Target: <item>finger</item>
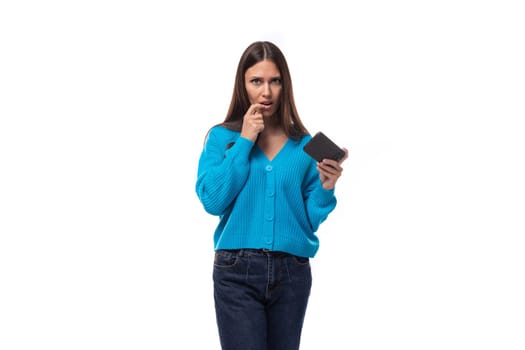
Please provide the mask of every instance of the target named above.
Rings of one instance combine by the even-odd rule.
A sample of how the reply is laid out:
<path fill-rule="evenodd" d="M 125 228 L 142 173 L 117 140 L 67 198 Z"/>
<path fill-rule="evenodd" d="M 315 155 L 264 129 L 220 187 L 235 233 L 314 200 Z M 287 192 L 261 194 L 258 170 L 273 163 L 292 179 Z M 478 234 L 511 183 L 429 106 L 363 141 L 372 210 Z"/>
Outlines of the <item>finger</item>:
<path fill-rule="evenodd" d="M 330 159 L 323 159 L 323 160 L 321 163 L 321 164 L 332 168 L 336 170 L 341 171 L 342 169 L 339 164 L 341 164 L 340 163 L 334 160 Z"/>
<path fill-rule="evenodd" d="M 255 114 L 260 113 L 262 116 L 262 113 L 264 110 L 266 106 L 262 104 L 258 103 L 255 103 L 250 106 L 250 108 L 254 108 L 251 110 L 251 114 Z"/>
<path fill-rule="evenodd" d="M 250 104 L 249 110 L 248 108 L 247 114 L 251 115 L 256 114 L 257 110 L 257 104 L 252 104 L 251 106 Z"/>
<path fill-rule="evenodd" d="M 246 112 L 245 116 L 255 115 L 253 114 L 255 114 L 257 110 L 256 107 L 257 107 L 256 104 L 252 104 L 252 106 L 251 104 Z"/>
<path fill-rule="evenodd" d="M 341 170 L 335 168 L 334 166 L 320 163 L 318 166 L 318 170 L 325 176 L 330 177 L 336 177 L 340 176 L 341 172 Z"/>
<path fill-rule="evenodd" d="M 349 153 L 348 149 L 343 147 L 344 148 L 342 148 L 345 153 L 345 154 L 341 160 L 339 161 L 339 165 L 340 164 L 345 161 L 348 157 Z"/>

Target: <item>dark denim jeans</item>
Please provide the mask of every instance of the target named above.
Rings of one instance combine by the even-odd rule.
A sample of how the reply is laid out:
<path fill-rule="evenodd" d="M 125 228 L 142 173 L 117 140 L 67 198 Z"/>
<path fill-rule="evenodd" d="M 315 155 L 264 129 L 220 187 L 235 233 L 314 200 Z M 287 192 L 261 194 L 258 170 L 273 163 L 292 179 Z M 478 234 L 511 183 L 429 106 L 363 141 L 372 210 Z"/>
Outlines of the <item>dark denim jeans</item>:
<path fill-rule="evenodd" d="M 312 278 L 309 259 L 282 253 L 248 249 L 239 250 L 222 250 L 215 253 L 213 276 L 216 315 L 222 350 L 299 350 L 301 333 L 312 282 Z"/>

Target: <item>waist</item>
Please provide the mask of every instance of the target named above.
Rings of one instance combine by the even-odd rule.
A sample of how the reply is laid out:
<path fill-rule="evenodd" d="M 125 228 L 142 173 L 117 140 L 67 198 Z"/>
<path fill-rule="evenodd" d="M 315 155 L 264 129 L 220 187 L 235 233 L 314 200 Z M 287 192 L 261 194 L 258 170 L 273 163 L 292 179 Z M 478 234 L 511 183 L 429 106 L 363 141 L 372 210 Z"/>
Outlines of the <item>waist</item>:
<path fill-rule="evenodd" d="M 279 257 L 284 256 L 293 256 L 295 255 L 285 252 L 281 251 L 277 251 L 265 249 L 264 249 L 242 248 L 244 249 L 222 249 L 220 250 L 230 252 L 232 253 L 240 256 L 245 255 L 262 255 Z"/>

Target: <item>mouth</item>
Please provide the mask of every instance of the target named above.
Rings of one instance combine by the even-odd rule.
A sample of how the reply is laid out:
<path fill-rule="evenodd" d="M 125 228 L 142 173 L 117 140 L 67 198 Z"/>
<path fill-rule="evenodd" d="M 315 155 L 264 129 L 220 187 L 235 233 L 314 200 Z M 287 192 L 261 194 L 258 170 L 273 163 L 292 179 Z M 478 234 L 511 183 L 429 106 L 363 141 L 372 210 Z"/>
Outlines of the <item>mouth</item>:
<path fill-rule="evenodd" d="M 263 106 L 264 110 L 268 110 L 271 109 L 271 108 L 273 104 L 272 102 L 267 101 L 265 102 L 261 102 L 261 103 Z"/>

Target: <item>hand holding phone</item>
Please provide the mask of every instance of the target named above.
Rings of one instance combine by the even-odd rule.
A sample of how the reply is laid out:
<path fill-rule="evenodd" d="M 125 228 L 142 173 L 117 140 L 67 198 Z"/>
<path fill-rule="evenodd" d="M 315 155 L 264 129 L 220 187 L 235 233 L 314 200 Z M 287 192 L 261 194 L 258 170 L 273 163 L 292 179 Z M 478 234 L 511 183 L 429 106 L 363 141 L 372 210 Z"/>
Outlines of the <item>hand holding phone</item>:
<path fill-rule="evenodd" d="M 324 159 L 331 159 L 336 161 L 340 161 L 345 155 L 345 151 L 336 144 L 322 132 L 317 132 L 307 144 L 303 148 L 304 151 L 317 161 L 320 162 Z"/>

